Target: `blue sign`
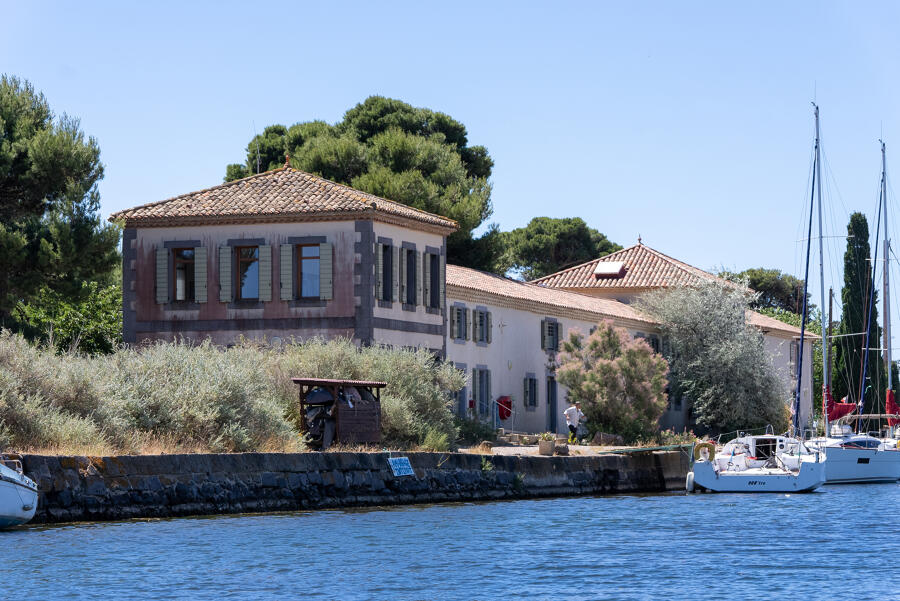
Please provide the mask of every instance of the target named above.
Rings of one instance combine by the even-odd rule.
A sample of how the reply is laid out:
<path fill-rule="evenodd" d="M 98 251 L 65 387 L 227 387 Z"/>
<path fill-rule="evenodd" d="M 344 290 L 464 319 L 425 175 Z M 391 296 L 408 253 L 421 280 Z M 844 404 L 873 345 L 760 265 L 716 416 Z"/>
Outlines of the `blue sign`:
<path fill-rule="evenodd" d="M 393 473 L 394 477 L 407 476 L 413 476 L 415 475 L 410 463 L 408 457 L 387 458 Z"/>

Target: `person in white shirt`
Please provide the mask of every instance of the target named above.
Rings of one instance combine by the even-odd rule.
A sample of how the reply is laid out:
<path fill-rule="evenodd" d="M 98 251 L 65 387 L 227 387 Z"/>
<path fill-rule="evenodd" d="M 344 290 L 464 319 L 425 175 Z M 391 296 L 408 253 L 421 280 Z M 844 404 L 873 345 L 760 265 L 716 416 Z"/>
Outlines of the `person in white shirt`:
<path fill-rule="evenodd" d="M 576 401 L 574 405 L 565 410 L 564 413 L 570 433 L 568 438 L 569 442 L 576 442 L 576 434 L 577 428 L 581 420 L 585 418 L 584 414 L 581 410 L 581 403 Z"/>

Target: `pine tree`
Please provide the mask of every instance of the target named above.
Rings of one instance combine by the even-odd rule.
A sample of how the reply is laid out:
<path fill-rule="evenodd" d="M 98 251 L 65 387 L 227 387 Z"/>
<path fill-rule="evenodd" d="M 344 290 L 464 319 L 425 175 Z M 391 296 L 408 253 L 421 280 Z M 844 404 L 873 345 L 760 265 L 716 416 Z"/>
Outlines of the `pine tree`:
<path fill-rule="evenodd" d="M 872 268 L 867 220 L 863 214 L 856 212 L 851 215 L 848 227 L 847 249 L 844 258 L 844 285 L 841 292 L 842 306 L 842 316 L 838 332 L 841 336 L 835 340 L 835 360 L 832 380 L 834 397 L 840 399 L 846 396 L 849 402 L 857 402 L 860 394 L 860 380 L 863 368 L 866 323 L 869 323 L 869 349 L 878 349 L 881 345 L 881 328 L 879 324 L 877 309 L 877 289 L 872 289 Z M 877 350 L 869 350 L 866 383 L 864 394 L 864 413 L 881 411 L 875 401 L 883 402 L 886 379 L 881 353 Z M 872 310 L 871 318 L 866 317 L 870 306 Z M 875 296 L 870 303 L 869 298 L 870 294 Z"/>

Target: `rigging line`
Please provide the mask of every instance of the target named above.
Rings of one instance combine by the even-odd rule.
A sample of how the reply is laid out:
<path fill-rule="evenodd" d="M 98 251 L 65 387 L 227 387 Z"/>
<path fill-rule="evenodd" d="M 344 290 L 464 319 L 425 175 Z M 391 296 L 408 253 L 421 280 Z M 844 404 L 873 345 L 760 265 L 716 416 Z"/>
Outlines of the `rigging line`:
<path fill-rule="evenodd" d="M 866 335 L 863 350 L 867 349 L 869 346 L 871 327 L 872 312 L 875 294 L 874 287 L 875 270 L 877 269 L 878 245 L 881 221 L 881 212 L 882 204 L 880 201 L 877 216 L 874 258 L 871 283 L 873 289 L 868 300 L 868 309 L 866 317 Z M 868 362 L 870 352 L 866 351 L 861 353 L 863 357 L 863 363 L 860 384 L 860 400 L 864 403 L 865 399 L 866 381 Z M 857 425 L 857 431 L 861 425 L 859 421 Z"/>

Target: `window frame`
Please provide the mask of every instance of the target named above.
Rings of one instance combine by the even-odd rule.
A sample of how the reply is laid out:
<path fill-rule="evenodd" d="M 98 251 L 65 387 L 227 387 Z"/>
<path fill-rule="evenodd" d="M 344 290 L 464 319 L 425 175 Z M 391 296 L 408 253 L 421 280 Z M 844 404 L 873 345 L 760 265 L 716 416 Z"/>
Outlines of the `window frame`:
<path fill-rule="evenodd" d="M 196 301 L 196 247 L 191 247 L 185 246 L 171 249 L 172 263 L 172 302 L 177 303 L 192 303 Z M 189 265 L 191 269 L 191 276 L 189 280 L 185 277 L 185 298 L 181 299 L 177 298 L 178 292 L 178 269 L 179 265 Z M 192 255 L 191 259 L 183 259 L 178 256 L 180 251 L 190 251 Z"/>
<path fill-rule="evenodd" d="M 321 296 L 321 284 L 315 295 L 304 295 L 303 286 L 303 266 L 305 261 L 314 261 L 318 262 L 317 279 L 321 277 L 321 248 L 319 243 L 310 243 L 306 244 L 295 244 L 296 278 L 295 282 L 296 288 L 296 300 L 318 300 Z M 318 254 L 314 257 L 303 257 L 303 248 L 315 248 Z"/>
<path fill-rule="evenodd" d="M 393 302 L 393 246 L 390 244 L 381 244 L 382 260 L 382 297 L 376 300 L 388 303 Z"/>
<path fill-rule="evenodd" d="M 245 245 L 243 246 L 235 246 L 234 251 L 235 261 L 234 259 L 236 277 L 234 279 L 235 286 L 234 295 L 235 300 L 240 301 L 260 301 L 259 260 L 260 262 L 260 245 Z M 257 263 L 257 295 L 254 297 L 247 297 L 243 296 L 243 281 L 241 277 L 241 267 L 242 263 Z M 243 259 L 240 252 L 245 249 L 255 249 L 255 257 L 252 259 Z"/>
<path fill-rule="evenodd" d="M 427 301 L 427 306 L 431 308 L 440 308 L 441 303 L 440 294 L 440 278 L 441 256 L 434 253 L 427 253 L 426 255 L 429 262 L 430 276 L 429 289 L 430 297 Z"/>

